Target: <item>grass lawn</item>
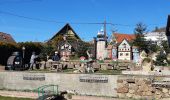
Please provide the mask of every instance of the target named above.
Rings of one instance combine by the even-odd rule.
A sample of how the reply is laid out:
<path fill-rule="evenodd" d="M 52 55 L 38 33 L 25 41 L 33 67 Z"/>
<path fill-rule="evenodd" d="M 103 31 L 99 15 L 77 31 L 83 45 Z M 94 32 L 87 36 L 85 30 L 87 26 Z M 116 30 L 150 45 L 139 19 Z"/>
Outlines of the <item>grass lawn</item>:
<path fill-rule="evenodd" d="M 0 100 L 33 100 L 35 99 L 22 98 L 12 97 L 8 97 L 0 96 Z"/>

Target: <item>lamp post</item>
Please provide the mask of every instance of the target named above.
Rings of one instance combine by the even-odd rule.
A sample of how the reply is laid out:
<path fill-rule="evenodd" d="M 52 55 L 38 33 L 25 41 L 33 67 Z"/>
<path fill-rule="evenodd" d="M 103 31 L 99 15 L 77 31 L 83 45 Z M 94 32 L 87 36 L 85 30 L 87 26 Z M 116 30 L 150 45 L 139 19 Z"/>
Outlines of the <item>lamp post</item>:
<path fill-rule="evenodd" d="M 22 59 L 23 66 L 23 70 L 25 66 L 24 67 L 24 63 L 25 51 L 25 47 L 23 45 L 22 49 L 23 57 L 22 56 L 23 60 Z"/>

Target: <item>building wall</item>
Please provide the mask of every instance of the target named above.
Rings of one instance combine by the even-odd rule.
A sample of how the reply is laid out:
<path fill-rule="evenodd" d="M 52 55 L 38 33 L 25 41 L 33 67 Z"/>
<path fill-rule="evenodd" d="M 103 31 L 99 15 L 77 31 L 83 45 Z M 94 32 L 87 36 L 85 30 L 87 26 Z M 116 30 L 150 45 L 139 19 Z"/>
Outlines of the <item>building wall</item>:
<path fill-rule="evenodd" d="M 112 51 L 112 58 L 113 60 L 117 60 L 117 48 L 113 48 Z"/>
<path fill-rule="evenodd" d="M 106 46 L 105 42 L 106 41 L 97 41 L 97 59 L 103 59 L 107 57 L 107 52 L 106 47 L 105 44 Z"/>
<path fill-rule="evenodd" d="M 120 52 L 119 50 L 118 55 L 118 59 L 121 60 L 131 60 L 131 52 L 127 51 L 129 52 Z"/>
<path fill-rule="evenodd" d="M 138 48 L 134 48 L 132 49 L 133 57 L 133 62 L 136 63 L 140 63 L 140 56 Z"/>
<path fill-rule="evenodd" d="M 59 86 L 59 91 L 63 91 L 68 90 L 77 92 L 78 94 L 85 95 L 90 95 L 107 96 L 111 96 L 116 97 L 117 95 L 117 93 L 115 89 L 117 86 L 117 77 L 120 75 L 104 75 L 86 74 L 72 74 L 54 73 L 38 73 L 20 72 L 0 72 L 0 89 L 4 89 L 21 90 L 35 90 L 39 87 L 45 85 L 53 84 Z M 100 80 L 107 79 L 107 82 L 93 82 L 97 79 Z M 87 82 L 81 81 L 79 80 L 83 78 L 85 79 L 89 79 L 92 81 L 85 81 Z M 44 79 L 45 80 L 37 80 L 36 81 L 37 77 L 42 77 L 43 75 Z M 28 80 L 31 78 L 28 78 L 29 77 L 35 78 L 33 79 L 35 80 Z M 27 78 L 26 80 L 26 76 Z"/>
<path fill-rule="evenodd" d="M 131 60 L 131 47 L 127 41 L 128 40 L 123 40 L 122 42 L 118 47 L 118 59 L 121 60 Z"/>

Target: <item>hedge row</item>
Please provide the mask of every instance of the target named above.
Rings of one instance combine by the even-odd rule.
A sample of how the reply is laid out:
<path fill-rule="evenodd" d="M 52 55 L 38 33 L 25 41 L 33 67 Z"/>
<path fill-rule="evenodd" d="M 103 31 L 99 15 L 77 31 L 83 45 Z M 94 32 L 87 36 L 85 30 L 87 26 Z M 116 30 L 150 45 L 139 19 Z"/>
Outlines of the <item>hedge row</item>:
<path fill-rule="evenodd" d="M 40 53 L 42 48 L 42 44 L 41 43 L 29 42 L 23 42 L 19 43 L 15 44 L 17 43 L 12 43 L 0 42 L 0 64 L 2 65 L 6 65 L 7 63 L 8 58 L 10 57 L 12 53 L 17 51 L 18 52 L 20 53 L 20 56 L 24 56 L 23 55 L 22 47 L 25 47 L 25 54 L 24 59 L 25 63 L 29 63 L 32 52 L 36 52 L 36 54 L 39 54 Z"/>

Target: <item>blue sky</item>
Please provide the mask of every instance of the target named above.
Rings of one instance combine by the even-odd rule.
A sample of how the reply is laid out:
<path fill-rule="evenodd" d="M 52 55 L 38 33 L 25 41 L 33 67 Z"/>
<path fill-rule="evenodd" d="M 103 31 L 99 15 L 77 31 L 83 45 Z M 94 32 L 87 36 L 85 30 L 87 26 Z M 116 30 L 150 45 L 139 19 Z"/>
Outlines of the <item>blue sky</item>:
<path fill-rule="evenodd" d="M 107 23 L 120 24 L 114 26 L 118 33 L 126 33 L 128 34 L 133 32 L 135 26 L 138 22 L 142 22 L 148 26 L 148 31 L 153 30 L 156 26 L 161 27 L 166 26 L 166 22 L 168 14 L 170 14 L 170 0 L 0 0 L 0 32 L 10 33 L 17 42 L 33 41 L 37 41 L 42 42 L 49 39 L 64 26 L 67 22 L 74 23 L 102 23 L 106 19 Z M 82 39 L 87 41 L 93 39 L 102 26 L 101 24 L 70 24 L 76 32 Z M 21 17 L 13 16 L 9 14 L 1 13 L 3 12 L 8 12 L 17 15 L 25 16 L 26 17 L 42 19 L 47 20 L 52 20 L 58 22 L 63 22 L 65 23 L 60 23 L 41 21 L 26 19 Z M 111 36 L 111 30 L 114 28 L 110 25 L 107 25 L 107 34 Z M 123 26 L 127 24 L 129 26 Z"/>

